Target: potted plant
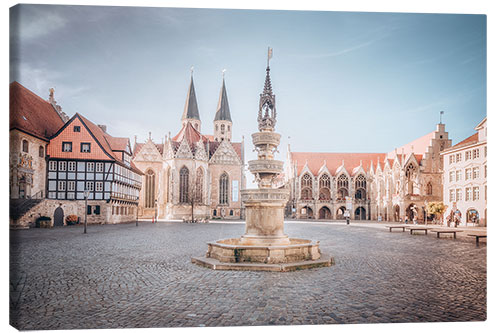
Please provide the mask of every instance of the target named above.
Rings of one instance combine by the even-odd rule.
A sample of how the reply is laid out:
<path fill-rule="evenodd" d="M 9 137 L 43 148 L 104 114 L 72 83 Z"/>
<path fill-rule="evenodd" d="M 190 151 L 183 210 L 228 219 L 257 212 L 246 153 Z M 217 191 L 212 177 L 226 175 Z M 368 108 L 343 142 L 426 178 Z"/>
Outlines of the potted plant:
<path fill-rule="evenodd" d="M 66 218 L 66 224 L 69 225 L 73 225 L 78 223 L 78 217 L 75 215 L 68 215 Z"/>

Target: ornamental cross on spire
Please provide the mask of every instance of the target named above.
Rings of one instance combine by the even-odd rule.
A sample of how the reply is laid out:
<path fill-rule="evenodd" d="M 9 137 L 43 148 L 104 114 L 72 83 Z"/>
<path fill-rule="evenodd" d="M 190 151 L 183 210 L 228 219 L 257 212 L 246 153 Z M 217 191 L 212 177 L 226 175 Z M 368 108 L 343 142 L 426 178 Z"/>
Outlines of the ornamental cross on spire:
<path fill-rule="evenodd" d="M 273 94 L 270 76 L 270 72 L 269 61 L 272 56 L 272 48 L 268 48 L 268 54 L 265 83 L 263 91 L 260 95 L 260 99 L 258 117 L 259 131 L 274 131 L 274 127 L 276 123 L 275 94 Z"/>

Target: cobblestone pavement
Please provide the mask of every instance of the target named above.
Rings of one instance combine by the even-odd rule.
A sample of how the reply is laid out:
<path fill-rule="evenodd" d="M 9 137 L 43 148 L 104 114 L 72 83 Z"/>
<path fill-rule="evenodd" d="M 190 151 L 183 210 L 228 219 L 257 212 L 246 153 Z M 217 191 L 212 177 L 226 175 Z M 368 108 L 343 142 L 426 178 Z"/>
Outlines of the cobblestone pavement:
<path fill-rule="evenodd" d="M 228 224 L 140 223 L 138 228 L 135 224 L 113 225 L 90 225 L 85 235 L 81 226 L 11 231 L 11 325 L 22 330 L 47 329 L 149 327 L 317 324 L 441 321 L 480 321 L 486 319 L 486 245 L 476 246 L 472 243 L 409 234 L 359 226 L 322 223 L 286 223 L 285 230 L 288 235 L 318 240 L 322 251 L 335 257 L 336 265 L 331 267 L 283 273 L 234 271 L 215 271 L 192 264 L 189 258 L 206 253 L 206 242 L 229 237 L 238 237 L 244 233 L 244 224 Z"/>

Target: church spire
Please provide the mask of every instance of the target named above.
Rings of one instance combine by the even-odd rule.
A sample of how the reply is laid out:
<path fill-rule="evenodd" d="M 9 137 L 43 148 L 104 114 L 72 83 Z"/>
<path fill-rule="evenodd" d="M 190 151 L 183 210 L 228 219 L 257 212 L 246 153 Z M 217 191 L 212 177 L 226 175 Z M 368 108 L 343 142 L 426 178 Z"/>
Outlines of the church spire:
<path fill-rule="evenodd" d="M 193 79 L 193 68 L 191 68 L 191 78 L 187 97 L 182 118 L 183 121 L 187 119 L 193 119 L 200 120 L 197 102 L 196 96 Z"/>
<path fill-rule="evenodd" d="M 219 98 L 217 109 L 215 116 L 214 121 L 221 120 L 231 121 L 232 123 L 230 111 L 227 94 L 225 84 L 225 80 L 223 76 L 223 78 L 222 85 L 220 93 Z"/>
<path fill-rule="evenodd" d="M 276 121 L 275 96 L 272 91 L 271 81 L 270 76 L 270 72 L 269 61 L 272 56 L 272 49 L 268 47 L 268 56 L 265 82 L 263 91 L 260 95 L 260 99 L 258 117 L 259 130 L 274 130 L 274 128 Z"/>

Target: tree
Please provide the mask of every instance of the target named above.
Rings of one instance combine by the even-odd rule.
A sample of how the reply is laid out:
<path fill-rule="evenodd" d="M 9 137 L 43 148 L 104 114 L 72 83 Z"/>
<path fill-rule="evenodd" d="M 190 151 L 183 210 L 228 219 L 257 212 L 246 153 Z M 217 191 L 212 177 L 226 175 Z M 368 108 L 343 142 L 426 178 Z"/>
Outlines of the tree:
<path fill-rule="evenodd" d="M 444 203 L 439 201 L 440 202 L 431 202 L 427 203 L 426 210 L 427 214 L 430 215 L 437 215 L 441 221 L 442 222 L 443 215 L 447 208 L 447 207 Z"/>

